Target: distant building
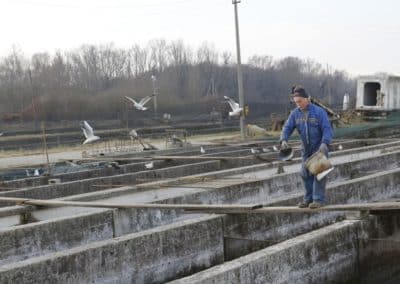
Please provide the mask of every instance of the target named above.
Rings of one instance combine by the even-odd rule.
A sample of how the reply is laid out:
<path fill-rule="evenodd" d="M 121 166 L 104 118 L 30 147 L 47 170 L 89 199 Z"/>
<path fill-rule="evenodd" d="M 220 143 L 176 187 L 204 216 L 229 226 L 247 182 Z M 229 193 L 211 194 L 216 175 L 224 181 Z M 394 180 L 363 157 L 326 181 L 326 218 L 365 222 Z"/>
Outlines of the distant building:
<path fill-rule="evenodd" d="M 360 111 L 385 111 L 400 110 L 400 76 L 380 75 L 378 76 L 360 76 L 357 81 L 357 86 L 356 109 Z"/>

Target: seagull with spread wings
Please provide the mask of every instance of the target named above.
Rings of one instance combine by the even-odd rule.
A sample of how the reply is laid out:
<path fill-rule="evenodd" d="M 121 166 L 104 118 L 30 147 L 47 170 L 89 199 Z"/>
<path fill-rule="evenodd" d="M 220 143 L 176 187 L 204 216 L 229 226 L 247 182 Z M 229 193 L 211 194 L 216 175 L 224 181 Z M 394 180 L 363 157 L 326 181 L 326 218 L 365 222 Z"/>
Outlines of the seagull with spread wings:
<path fill-rule="evenodd" d="M 83 121 L 81 124 L 81 128 L 86 139 L 83 143 L 84 144 L 90 143 L 100 139 L 100 137 L 99 136 L 95 136 L 94 133 L 93 128 L 86 122 L 88 121 Z"/>
<path fill-rule="evenodd" d="M 129 101 L 129 102 L 133 104 L 133 105 L 136 109 L 144 111 L 148 109 L 147 107 L 144 107 L 145 104 L 152 99 L 155 95 L 150 95 L 143 98 L 138 102 L 137 102 L 133 99 L 127 96 L 124 97 Z"/>
<path fill-rule="evenodd" d="M 229 116 L 236 116 L 240 115 L 243 109 L 243 108 L 240 107 L 239 104 L 229 97 L 225 96 L 224 97 L 225 99 L 229 104 L 232 110 L 233 111 L 229 112 Z"/>

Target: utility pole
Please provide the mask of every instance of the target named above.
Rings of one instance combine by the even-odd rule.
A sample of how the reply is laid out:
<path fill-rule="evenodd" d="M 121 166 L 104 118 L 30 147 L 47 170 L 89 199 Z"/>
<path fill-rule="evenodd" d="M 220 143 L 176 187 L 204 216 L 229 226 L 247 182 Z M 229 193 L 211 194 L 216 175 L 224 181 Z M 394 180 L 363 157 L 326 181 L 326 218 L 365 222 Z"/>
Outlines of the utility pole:
<path fill-rule="evenodd" d="M 158 93 L 156 83 L 157 79 L 155 75 L 152 75 L 151 77 L 152 83 L 152 87 L 153 93 L 151 93 L 155 96 L 153 98 L 154 114 L 154 118 L 156 119 L 158 118 L 157 107 L 157 99 Z"/>
<path fill-rule="evenodd" d="M 32 105 L 34 118 L 34 125 L 36 131 L 38 128 L 38 124 L 37 113 L 35 101 L 35 90 L 33 85 L 32 78 L 31 70 L 29 67 L 28 72 L 30 82 L 31 92 Z"/>
<path fill-rule="evenodd" d="M 237 62 L 237 72 L 238 90 L 239 102 L 239 106 L 243 109 L 240 116 L 240 126 L 241 136 L 243 140 L 245 137 L 245 126 L 244 105 L 243 83 L 243 77 L 241 67 L 240 43 L 239 32 L 238 13 L 237 8 L 237 4 L 241 2 L 241 0 L 232 0 L 232 4 L 234 5 L 235 20 L 236 40 Z"/>
<path fill-rule="evenodd" d="M 331 107 L 332 102 L 331 93 L 330 76 L 330 67 L 327 63 L 327 68 L 326 66 L 327 72 L 327 91 L 328 101 L 328 105 Z"/>

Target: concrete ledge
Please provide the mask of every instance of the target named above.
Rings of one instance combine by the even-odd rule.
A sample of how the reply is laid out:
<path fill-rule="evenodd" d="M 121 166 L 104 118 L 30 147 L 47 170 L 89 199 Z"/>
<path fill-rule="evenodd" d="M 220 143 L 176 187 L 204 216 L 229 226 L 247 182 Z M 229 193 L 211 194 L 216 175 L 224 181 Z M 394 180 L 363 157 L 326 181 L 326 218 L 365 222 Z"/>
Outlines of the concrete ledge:
<path fill-rule="evenodd" d="M 185 278 L 170 282 L 175 284 L 182 283 L 296 283 L 332 283 L 343 282 L 356 273 L 358 261 L 357 235 L 362 231 L 361 221 L 344 221 L 297 237 L 262 250 L 223 264 L 214 267 Z"/>
<path fill-rule="evenodd" d="M 84 214 L 77 216 L 52 220 L 50 221 L 37 222 L 21 226 L 12 227 L 5 230 L 0 230 L 0 265 L 25 259 L 82 245 L 95 241 L 109 239 L 113 237 L 113 218 L 112 209 L 98 213 Z"/>
<path fill-rule="evenodd" d="M 225 243 L 226 257 L 230 259 L 244 254 L 299 234 L 328 224 L 344 214 L 333 213 L 320 213 L 312 216 L 291 214 L 250 214 L 230 215 L 224 216 L 224 232 L 226 237 L 235 238 Z M 253 203 L 262 201 L 269 205 L 287 205 L 294 204 L 303 197 L 301 191 L 294 191 L 295 181 L 300 182 L 297 175 L 286 175 L 292 177 L 285 183 L 283 179 L 285 175 L 279 177 L 277 186 L 272 184 L 273 177 L 268 181 L 259 181 L 214 189 L 202 190 L 194 194 L 186 194 L 173 198 L 157 201 L 164 203 L 231 203 Z M 342 203 L 359 202 L 390 197 L 398 192 L 398 184 L 400 184 L 400 170 L 397 169 L 360 178 L 350 181 L 342 182 L 328 187 L 327 193 L 330 203 Z M 119 236 L 191 218 L 197 217 L 173 210 L 161 211 L 157 210 L 114 210 L 114 236 Z M 58 219 L 59 225 L 45 228 L 54 228 L 48 231 L 48 238 L 52 237 L 52 242 L 48 243 L 48 248 L 43 244 L 42 248 L 51 250 L 57 242 L 60 246 L 71 247 L 68 238 L 60 238 L 65 230 L 64 226 L 69 227 L 76 217 L 72 215 L 63 219 Z M 28 224 L 24 230 L 24 236 L 18 234 L 19 238 L 15 239 L 15 243 L 35 241 L 28 236 L 36 236 L 38 230 L 35 226 L 44 226 L 44 222 Z M 270 198 L 274 190 L 278 191 L 281 186 L 292 190 L 292 194 L 281 192 L 281 198 Z M 1 238 L 8 238 L 7 235 L 0 234 Z M 378 186 L 385 183 L 384 187 Z M 67 225 L 61 225 L 63 221 Z M 37 215 L 33 211 L 33 216 Z M 22 230 L 23 226 L 18 229 Z"/>
<path fill-rule="evenodd" d="M 63 197 L 76 194 L 92 192 L 101 190 L 105 188 L 94 187 L 91 185 L 96 184 L 107 185 L 129 183 L 135 183 L 137 178 L 161 178 L 178 177 L 195 173 L 210 171 L 219 169 L 219 161 L 207 161 L 194 164 L 152 170 L 126 174 L 107 177 L 102 177 L 51 185 L 41 186 L 37 187 L 4 192 L 0 192 L 0 196 L 6 196 L 39 199 L 49 199 Z"/>
<path fill-rule="evenodd" d="M 139 233 L 132 234 L 106 241 L 97 242 L 80 247 L 7 265 L 0 267 L 0 283 L 128 283 L 159 283 L 185 276 L 223 262 L 223 247 L 222 218 L 213 216 L 201 218 L 194 221 L 183 221 L 177 224 L 165 226 Z"/>

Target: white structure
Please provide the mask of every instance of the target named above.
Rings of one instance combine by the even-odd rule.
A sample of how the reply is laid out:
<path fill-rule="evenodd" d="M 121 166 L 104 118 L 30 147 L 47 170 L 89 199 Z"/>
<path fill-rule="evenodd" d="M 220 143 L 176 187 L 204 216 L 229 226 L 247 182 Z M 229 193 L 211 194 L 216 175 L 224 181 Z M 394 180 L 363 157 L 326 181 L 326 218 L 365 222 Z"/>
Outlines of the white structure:
<path fill-rule="evenodd" d="M 347 93 L 345 93 L 343 99 L 343 110 L 346 111 L 349 109 L 349 94 Z"/>
<path fill-rule="evenodd" d="M 359 110 L 384 111 L 387 111 L 400 109 L 400 76 L 381 75 L 379 76 L 362 76 L 358 78 L 357 83 L 357 88 L 356 109 Z"/>

